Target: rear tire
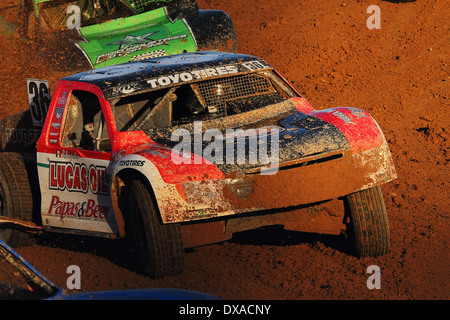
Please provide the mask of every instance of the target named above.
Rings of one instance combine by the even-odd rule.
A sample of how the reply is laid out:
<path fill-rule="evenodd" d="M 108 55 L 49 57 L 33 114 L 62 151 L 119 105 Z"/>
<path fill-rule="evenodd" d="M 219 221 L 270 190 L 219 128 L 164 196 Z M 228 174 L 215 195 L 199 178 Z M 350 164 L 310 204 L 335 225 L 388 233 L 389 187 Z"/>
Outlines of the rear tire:
<path fill-rule="evenodd" d="M 14 153 L 0 153 L 0 216 L 16 219 L 27 222 L 32 222 L 33 208 L 33 198 L 24 161 L 21 155 Z M 32 244 L 33 240 L 31 236 L 25 232 L 13 229 L 0 229 L 0 238 L 12 247 L 17 247 Z"/>
<path fill-rule="evenodd" d="M 128 229 L 128 234 L 132 233 L 138 254 L 144 273 L 152 278 L 160 278 L 179 274 L 184 270 L 185 260 L 185 256 L 181 230 L 179 224 L 163 224 L 160 218 L 160 214 L 152 193 L 148 187 L 140 180 L 131 180 L 127 196 L 127 203 L 128 219 L 130 223 L 130 229 Z"/>
<path fill-rule="evenodd" d="M 388 253 L 390 249 L 390 233 L 388 219 L 382 192 L 380 187 L 376 186 L 369 189 L 364 190 L 348 195 L 345 200 L 349 219 L 347 226 L 348 234 L 354 250 L 354 254 L 359 257 L 376 257 Z"/>

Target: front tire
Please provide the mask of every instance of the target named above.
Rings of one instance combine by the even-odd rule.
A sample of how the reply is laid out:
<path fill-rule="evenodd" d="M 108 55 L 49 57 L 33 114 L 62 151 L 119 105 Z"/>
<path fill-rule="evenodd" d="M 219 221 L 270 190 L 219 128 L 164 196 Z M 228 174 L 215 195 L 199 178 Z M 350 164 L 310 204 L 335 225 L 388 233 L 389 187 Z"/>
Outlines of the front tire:
<path fill-rule="evenodd" d="M 359 257 L 376 257 L 388 253 L 390 249 L 390 233 L 388 219 L 382 192 L 380 187 L 376 186 L 369 189 L 363 190 L 346 196 L 345 200 L 349 220 L 347 224 L 348 235 L 352 243 L 355 255 Z"/>
<path fill-rule="evenodd" d="M 148 187 L 140 180 L 132 180 L 129 184 L 127 208 L 131 230 L 127 231 L 133 234 L 134 240 L 144 273 L 152 278 L 160 278 L 179 274 L 184 270 L 185 258 L 181 229 L 178 224 L 163 224 L 161 220 L 157 206 L 152 193 Z"/>

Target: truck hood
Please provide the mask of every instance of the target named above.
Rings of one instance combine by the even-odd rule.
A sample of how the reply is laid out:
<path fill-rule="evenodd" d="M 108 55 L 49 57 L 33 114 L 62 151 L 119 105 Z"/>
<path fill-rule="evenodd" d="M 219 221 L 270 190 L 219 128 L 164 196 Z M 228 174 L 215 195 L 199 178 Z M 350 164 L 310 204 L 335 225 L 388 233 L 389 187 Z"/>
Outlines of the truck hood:
<path fill-rule="evenodd" d="M 163 129 L 147 130 L 146 133 L 153 141 L 171 148 L 178 153 L 193 153 L 217 165 L 220 170 L 225 173 L 249 171 L 261 168 L 276 168 L 280 165 L 287 164 L 312 156 L 319 156 L 351 148 L 350 144 L 342 132 L 335 126 L 325 121 L 315 117 L 298 111 L 295 106 L 289 99 L 283 102 L 241 114 L 216 119 Z"/>

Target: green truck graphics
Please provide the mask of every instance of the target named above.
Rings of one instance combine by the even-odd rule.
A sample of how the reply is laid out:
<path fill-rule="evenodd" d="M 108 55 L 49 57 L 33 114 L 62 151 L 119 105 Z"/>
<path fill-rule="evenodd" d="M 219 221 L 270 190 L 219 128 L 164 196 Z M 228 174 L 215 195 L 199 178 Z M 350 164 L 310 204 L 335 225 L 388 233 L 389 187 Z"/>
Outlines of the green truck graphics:
<path fill-rule="evenodd" d="M 195 51 L 197 47 L 195 40 L 191 32 L 185 19 L 181 19 L 171 22 L 166 15 L 163 8 L 158 9 L 130 17 L 81 28 L 80 31 L 82 35 L 87 41 L 76 44 L 86 55 L 93 67 L 97 68 L 126 62 L 139 60 L 180 53 L 184 51 L 189 52 Z"/>

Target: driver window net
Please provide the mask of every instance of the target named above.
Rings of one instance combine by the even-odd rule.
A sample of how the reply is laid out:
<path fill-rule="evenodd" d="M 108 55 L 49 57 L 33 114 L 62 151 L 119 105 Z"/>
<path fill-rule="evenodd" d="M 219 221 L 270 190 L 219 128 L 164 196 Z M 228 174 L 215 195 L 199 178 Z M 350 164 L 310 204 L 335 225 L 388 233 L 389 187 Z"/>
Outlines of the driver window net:
<path fill-rule="evenodd" d="M 199 92 L 203 100 L 203 104 L 208 108 L 209 112 L 216 112 L 223 115 L 226 111 L 227 102 L 238 99 L 273 93 L 275 90 L 270 81 L 263 76 L 255 74 L 245 74 L 236 76 L 211 80 L 203 82 L 197 83 Z"/>

